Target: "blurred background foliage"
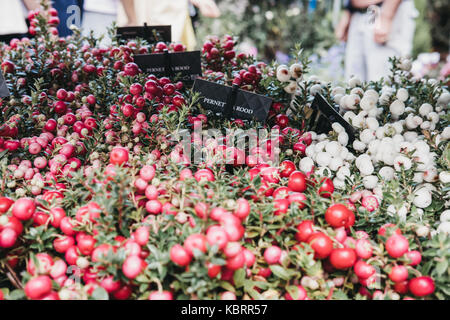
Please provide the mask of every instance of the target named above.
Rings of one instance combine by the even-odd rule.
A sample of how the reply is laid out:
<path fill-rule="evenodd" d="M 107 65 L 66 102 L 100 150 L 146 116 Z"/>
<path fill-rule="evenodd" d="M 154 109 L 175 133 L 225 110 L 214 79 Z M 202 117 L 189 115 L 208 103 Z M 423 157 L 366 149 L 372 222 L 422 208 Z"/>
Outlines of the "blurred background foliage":
<path fill-rule="evenodd" d="M 335 39 L 333 26 L 338 16 L 341 0 L 216 0 L 222 12 L 221 19 L 211 19 L 200 17 L 196 24 L 198 39 L 205 39 L 206 35 L 215 34 L 219 35 L 230 34 L 239 37 L 242 50 L 256 54 L 261 58 L 267 61 L 276 59 L 282 62 L 287 56 L 296 43 L 301 43 L 305 51 L 311 54 L 315 53 L 319 55 L 337 44 Z M 423 52 L 437 51 L 443 54 L 444 60 L 449 50 L 450 28 L 450 0 L 414 0 L 418 11 L 417 24 L 413 53 L 414 57 Z"/>
<path fill-rule="evenodd" d="M 198 38 L 203 39 L 210 34 L 231 34 L 237 36 L 246 48 L 253 47 L 257 49 L 259 57 L 269 60 L 275 59 L 277 51 L 283 53 L 288 54 L 295 44 L 300 42 L 305 50 L 309 52 L 330 48 L 335 42 L 331 14 L 333 1 L 287 0 L 217 0 L 222 13 L 221 19 L 200 18 L 197 30 Z"/>
<path fill-rule="evenodd" d="M 414 42 L 413 47 L 413 56 L 417 57 L 418 54 L 425 52 L 429 52 L 432 48 L 431 30 L 431 26 L 428 20 L 427 2 L 431 2 L 428 0 L 415 0 L 415 6 L 419 13 L 419 15 L 416 20 L 416 26 Z"/>
<path fill-rule="evenodd" d="M 448 52 L 450 45 L 450 0 L 429 0 L 427 1 L 423 1 L 427 3 L 427 19 L 430 23 L 431 27 L 431 31 L 432 45 L 434 50 L 441 52 L 445 51 Z"/>

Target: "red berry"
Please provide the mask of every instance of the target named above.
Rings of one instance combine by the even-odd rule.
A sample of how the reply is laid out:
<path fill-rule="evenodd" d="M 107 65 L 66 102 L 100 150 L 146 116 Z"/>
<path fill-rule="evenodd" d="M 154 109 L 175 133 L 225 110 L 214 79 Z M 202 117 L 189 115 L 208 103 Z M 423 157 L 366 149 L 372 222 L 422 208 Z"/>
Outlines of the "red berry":
<path fill-rule="evenodd" d="M 149 235 L 149 230 L 147 227 L 143 226 L 140 226 L 134 233 L 134 238 L 137 243 L 142 246 L 146 245 L 149 239 L 150 233 Z"/>
<path fill-rule="evenodd" d="M 56 238 L 53 242 L 53 246 L 55 250 L 56 251 L 60 253 L 65 253 L 70 247 L 74 246 L 75 242 L 74 238 L 69 236 L 63 236 Z"/>
<path fill-rule="evenodd" d="M 329 258 L 331 265 L 337 269 L 346 269 L 351 267 L 355 264 L 357 257 L 354 249 L 348 248 L 337 248 L 332 251 Z"/>
<path fill-rule="evenodd" d="M 372 255 L 373 250 L 372 246 L 368 240 L 366 239 L 360 239 L 356 241 L 355 248 L 356 253 L 359 258 L 366 259 L 370 258 Z"/>
<path fill-rule="evenodd" d="M 289 208 L 290 203 L 288 199 L 275 199 L 274 202 L 274 213 L 275 215 L 286 214 Z"/>
<path fill-rule="evenodd" d="M 321 232 L 319 232 L 314 234 L 309 237 L 308 242 L 312 249 L 314 250 L 315 254 L 315 258 L 319 259 L 323 259 L 329 256 L 331 252 L 333 249 L 333 242 L 328 236 Z"/>
<path fill-rule="evenodd" d="M 4 228 L 0 233 L 0 247 L 5 248 L 9 248 L 13 246 L 16 242 L 17 238 L 17 234 L 16 231 L 10 228 Z"/>
<path fill-rule="evenodd" d="M 297 232 L 295 235 L 296 240 L 300 242 L 304 242 L 308 241 L 309 237 L 314 233 L 313 227 L 314 225 L 313 221 L 309 220 L 305 220 L 300 223 L 297 227 Z"/>
<path fill-rule="evenodd" d="M 288 160 L 286 160 L 282 162 L 280 168 L 280 176 L 283 177 L 288 177 L 296 170 L 296 166 L 295 165 L 292 161 Z"/>
<path fill-rule="evenodd" d="M 118 300 L 125 300 L 129 298 L 131 296 L 132 292 L 132 291 L 130 287 L 131 286 L 125 285 L 118 290 L 113 293 L 114 298 Z"/>
<path fill-rule="evenodd" d="M 158 291 L 155 291 L 151 292 L 148 299 L 151 300 L 173 300 L 173 294 L 169 291 L 164 291 L 160 292 Z"/>
<path fill-rule="evenodd" d="M 305 174 L 299 171 L 294 171 L 289 177 L 288 186 L 292 191 L 301 192 L 302 192 L 306 191 L 307 187 L 306 177 Z"/>
<path fill-rule="evenodd" d="M 227 259 L 226 264 L 227 269 L 232 270 L 237 270 L 245 266 L 245 255 L 243 251 L 241 250 L 238 254 L 231 258 Z"/>
<path fill-rule="evenodd" d="M 146 209 L 148 213 L 156 215 L 160 214 L 162 211 L 163 207 L 160 201 L 156 200 L 150 200 L 146 202 Z"/>
<path fill-rule="evenodd" d="M 129 155 L 128 150 L 122 147 L 116 147 L 111 151 L 110 156 L 110 163 L 116 165 L 120 165 L 127 162 L 129 158 Z"/>
<path fill-rule="evenodd" d="M 25 287 L 25 293 L 28 298 L 34 300 L 38 299 L 47 294 L 51 291 L 52 287 L 52 283 L 51 279 L 47 276 L 39 276 L 37 277 L 32 279 L 28 281 Z"/>
<path fill-rule="evenodd" d="M 325 178 L 321 180 L 321 184 L 319 189 L 318 191 L 319 195 L 325 198 L 330 198 L 332 194 L 334 191 L 334 185 L 331 179 L 327 178 Z"/>
<path fill-rule="evenodd" d="M 305 195 L 305 194 L 298 192 L 294 192 L 289 194 L 288 199 L 290 203 L 295 203 L 297 204 L 299 209 L 302 209 L 306 207 L 306 202 L 307 198 Z"/>
<path fill-rule="evenodd" d="M 253 266 L 256 260 L 255 256 L 252 251 L 248 250 L 249 249 L 244 249 L 243 251 L 245 258 L 245 264 L 248 268 L 249 267 Z"/>
<path fill-rule="evenodd" d="M 49 254 L 45 253 L 39 253 L 35 255 L 39 265 L 35 266 L 33 258 L 28 261 L 27 270 L 31 275 L 44 274 L 49 274 L 51 270 L 54 263 L 53 259 Z"/>
<path fill-rule="evenodd" d="M 14 63 L 8 60 L 3 60 L 3 62 L 1 64 L 1 69 L 5 74 L 12 73 L 14 72 L 16 67 Z"/>
<path fill-rule="evenodd" d="M 50 209 L 51 225 L 56 228 L 59 228 L 62 220 L 66 215 L 64 209 L 57 207 Z"/>
<path fill-rule="evenodd" d="M 60 89 L 58 90 L 56 95 L 59 100 L 64 100 L 62 101 L 66 100 L 68 94 L 66 90 L 64 89 Z"/>
<path fill-rule="evenodd" d="M 140 71 L 138 65 L 134 63 L 130 62 L 131 63 L 127 63 L 124 67 L 124 72 L 126 76 L 130 76 L 132 77 L 137 75 Z"/>
<path fill-rule="evenodd" d="M 208 266 L 208 276 L 211 278 L 216 278 L 219 274 L 221 270 L 221 266 L 219 265 L 215 265 L 211 263 L 208 263 L 207 268 Z"/>
<path fill-rule="evenodd" d="M 402 265 L 396 265 L 398 266 L 393 266 L 390 273 L 389 274 L 389 278 L 394 282 L 402 282 L 408 279 L 408 271 L 406 267 Z"/>
<path fill-rule="evenodd" d="M 421 262 L 422 258 L 422 257 L 420 252 L 416 250 L 411 250 L 413 251 L 408 251 L 406 254 L 406 256 L 410 261 L 409 265 L 411 266 L 415 266 L 419 264 Z"/>
<path fill-rule="evenodd" d="M 191 257 L 187 251 L 181 245 L 177 244 L 170 249 L 170 257 L 172 261 L 176 264 L 180 266 L 186 266 L 190 263 L 191 259 Z"/>
<path fill-rule="evenodd" d="M 156 171 L 155 167 L 154 166 L 144 165 L 146 166 L 142 167 L 139 173 L 141 178 L 147 182 L 149 182 L 154 178 Z"/>
<path fill-rule="evenodd" d="M 242 198 L 241 198 L 236 201 L 237 207 L 235 211 L 234 210 L 234 215 L 243 220 L 250 214 L 250 205 L 249 203 L 246 199 Z"/>
<path fill-rule="evenodd" d="M 197 249 L 204 253 L 206 252 L 206 243 L 207 241 L 205 236 L 201 234 L 192 234 L 186 239 L 184 243 L 184 247 L 188 253 L 189 255 L 193 255 L 193 249 Z"/>
<path fill-rule="evenodd" d="M 141 272 L 143 268 L 143 261 L 140 257 L 136 256 L 133 255 L 126 258 L 122 266 L 122 270 L 125 276 L 130 279 L 135 279 Z"/>
<path fill-rule="evenodd" d="M 429 295 L 433 293 L 435 289 L 435 285 L 433 280 L 431 277 L 427 276 L 422 276 L 410 280 L 409 283 L 409 288 L 410 292 L 416 296 L 421 297 Z"/>
<path fill-rule="evenodd" d="M 207 241 L 210 246 L 217 245 L 220 250 L 222 250 L 227 245 L 228 241 L 228 236 L 224 228 L 216 225 L 217 226 L 211 226 L 208 230 L 206 236 Z"/>
<path fill-rule="evenodd" d="M 100 283 L 100 286 L 104 288 L 108 293 L 112 293 L 120 289 L 120 281 L 114 281 L 114 277 L 112 276 L 108 276 L 104 278 L 103 278 Z"/>
<path fill-rule="evenodd" d="M 0 215 L 7 212 L 14 202 L 13 200 L 7 197 L 0 197 Z"/>
<path fill-rule="evenodd" d="M 407 239 L 402 235 L 395 234 L 388 238 L 386 242 L 386 249 L 389 255 L 394 258 L 398 258 L 404 255 L 409 249 L 409 244 Z"/>
<path fill-rule="evenodd" d="M 401 282 L 396 282 L 394 285 L 394 290 L 399 293 L 401 294 L 405 294 L 407 293 L 409 289 L 408 286 L 409 282 L 408 281 L 405 281 Z"/>
<path fill-rule="evenodd" d="M 382 236 L 386 236 L 386 232 L 389 231 L 394 230 L 396 234 L 400 235 L 401 234 L 401 230 L 395 225 L 391 223 L 389 223 L 380 227 L 378 231 L 378 234 Z"/>
<path fill-rule="evenodd" d="M 367 279 L 373 275 L 374 275 L 376 271 L 374 267 L 367 263 L 362 260 L 360 260 L 355 263 L 354 268 L 355 274 L 361 279 Z"/>
<path fill-rule="evenodd" d="M 215 178 L 213 172 L 209 169 L 199 169 L 194 175 L 194 177 L 198 182 L 203 181 L 215 181 Z"/>
<path fill-rule="evenodd" d="M 352 212 L 344 205 L 342 204 L 334 204 L 327 209 L 325 213 L 325 219 L 327 223 L 331 226 L 335 228 L 344 227 L 348 227 L 349 221 L 350 216 Z"/>
<path fill-rule="evenodd" d="M 143 90 L 143 86 L 142 85 L 138 83 L 135 83 L 130 86 L 130 92 L 131 94 L 136 96 L 141 94 Z"/>
<path fill-rule="evenodd" d="M 282 253 L 281 247 L 280 249 L 278 246 L 272 246 L 268 248 L 267 248 L 264 253 L 264 257 L 266 261 L 269 265 L 272 264 L 278 264 Z"/>
<path fill-rule="evenodd" d="M 12 209 L 12 214 L 18 219 L 24 221 L 22 220 L 27 220 L 31 218 L 35 211 L 36 207 L 34 203 L 33 199 L 27 198 L 21 198 L 16 201 Z"/>
<path fill-rule="evenodd" d="M 288 300 L 305 300 L 307 297 L 307 292 L 301 285 L 297 285 L 296 288 L 296 298 L 292 297 L 290 293 L 288 291 L 285 295 L 285 299 Z"/>

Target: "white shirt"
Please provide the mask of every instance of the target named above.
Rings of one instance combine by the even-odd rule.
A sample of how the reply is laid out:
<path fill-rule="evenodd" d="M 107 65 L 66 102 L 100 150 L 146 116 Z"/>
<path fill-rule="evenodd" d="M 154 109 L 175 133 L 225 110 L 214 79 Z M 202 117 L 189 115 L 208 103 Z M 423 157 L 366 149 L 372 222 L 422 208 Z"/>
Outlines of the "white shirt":
<path fill-rule="evenodd" d="M 188 0 L 134 0 L 137 22 L 137 24 L 142 26 L 145 22 L 149 25 L 166 25 L 170 24 L 172 27 L 172 42 L 178 42 L 182 41 L 182 36 L 188 22 L 190 23 L 189 17 L 188 4 Z M 127 22 L 127 18 L 123 6 L 120 4 L 119 9 L 118 18 L 117 22 L 118 26 L 125 26 Z"/>
<path fill-rule="evenodd" d="M 85 0 L 84 3 L 84 9 L 87 11 L 91 12 L 104 13 L 102 14 L 116 15 L 118 10 L 119 0 Z"/>
<path fill-rule="evenodd" d="M 28 29 L 26 24 L 25 19 L 22 2 L 19 0 L 0 0 L 0 35 L 14 34 L 18 34 L 27 33 Z"/>

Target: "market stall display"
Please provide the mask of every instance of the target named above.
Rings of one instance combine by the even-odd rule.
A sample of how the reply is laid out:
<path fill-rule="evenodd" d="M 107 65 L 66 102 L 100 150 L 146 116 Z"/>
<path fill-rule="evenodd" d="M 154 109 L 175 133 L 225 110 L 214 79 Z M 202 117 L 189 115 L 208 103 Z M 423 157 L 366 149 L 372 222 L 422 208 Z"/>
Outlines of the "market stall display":
<path fill-rule="evenodd" d="M 0 98 L 0 299 L 293 299 L 449 299 L 450 163 L 449 91 L 442 81 L 414 78 L 410 73 L 412 61 L 407 58 L 393 58 L 390 78 L 365 84 L 353 77 L 345 86 L 336 87 L 308 74 L 308 59 L 298 46 L 294 60 L 289 65 L 267 64 L 235 51 L 236 39 L 230 36 L 207 38 L 202 49 L 202 79 L 273 99 L 266 121 L 223 117 L 202 107 L 201 96 L 176 77 L 158 77 L 143 71 L 134 61 L 135 55 L 186 51 L 182 45 L 159 42 L 152 45 L 141 39 L 119 43 L 113 32 L 111 47 L 99 47 L 97 38 L 83 37 L 75 28 L 73 37 L 59 38 L 51 10 L 30 13 L 32 39 L 12 40 L 9 45 L 0 45 L 1 66 L 11 97 Z M 349 129 L 329 119 L 331 131 L 319 134 L 309 127 L 314 98 L 321 96 L 353 128 L 354 140 L 349 139 Z M 231 144 L 232 140 L 242 138 L 243 133 L 258 144 Z M 219 130 L 218 136 L 208 137 L 207 129 Z M 189 149 L 182 144 L 187 133 Z"/>

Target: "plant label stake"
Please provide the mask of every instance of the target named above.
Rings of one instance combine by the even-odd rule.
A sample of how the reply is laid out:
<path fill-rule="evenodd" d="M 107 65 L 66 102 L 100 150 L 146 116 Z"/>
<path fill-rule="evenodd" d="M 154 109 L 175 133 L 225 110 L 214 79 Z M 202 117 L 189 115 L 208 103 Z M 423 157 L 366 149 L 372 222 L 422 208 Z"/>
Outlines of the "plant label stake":
<path fill-rule="evenodd" d="M 258 94 L 239 89 L 236 84 L 232 87 L 215 83 L 200 79 L 196 79 L 193 88 L 193 92 L 199 92 L 201 96 L 200 103 L 203 108 L 213 111 L 216 115 L 225 117 L 229 119 L 234 118 L 253 120 L 260 122 L 265 122 L 270 108 L 272 104 L 272 99 Z"/>
<path fill-rule="evenodd" d="M 324 133 L 328 134 L 332 129 L 332 124 L 337 122 L 343 126 L 349 138 L 349 143 L 352 143 L 355 139 L 355 130 L 352 125 L 347 122 L 338 112 L 338 107 L 337 110 L 329 104 L 325 98 L 321 94 L 316 94 L 311 106 L 313 112 L 310 118 L 310 128 L 318 133 Z"/>
<path fill-rule="evenodd" d="M 1 71 L 0 72 L 0 98 L 2 98 L 10 96 L 9 90 L 6 84 L 6 80 L 5 80 Z"/>
<path fill-rule="evenodd" d="M 202 76 L 200 51 L 184 52 L 178 52 L 170 53 L 166 51 L 163 53 L 136 55 L 134 58 L 136 64 L 145 72 L 159 77 L 163 76 L 174 77 L 179 80 L 188 83 L 192 83 L 197 77 Z"/>
<path fill-rule="evenodd" d="M 117 28 L 117 34 L 116 34 L 119 39 L 127 40 L 131 39 L 142 38 L 151 43 L 155 43 L 160 41 L 162 42 L 166 42 L 170 43 L 172 39 L 171 34 L 171 26 L 169 25 L 148 26 L 145 22 L 144 26 L 140 26 L 124 27 Z"/>

